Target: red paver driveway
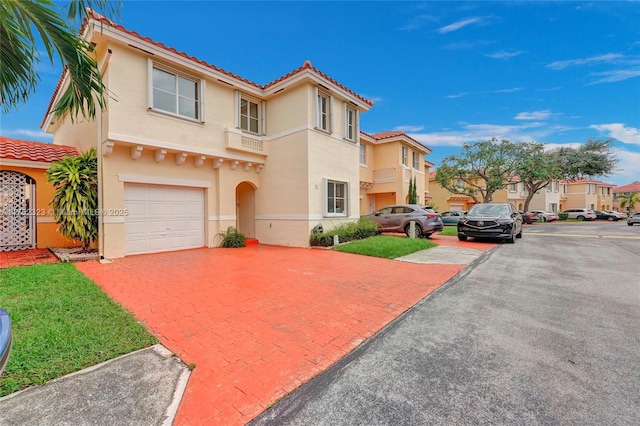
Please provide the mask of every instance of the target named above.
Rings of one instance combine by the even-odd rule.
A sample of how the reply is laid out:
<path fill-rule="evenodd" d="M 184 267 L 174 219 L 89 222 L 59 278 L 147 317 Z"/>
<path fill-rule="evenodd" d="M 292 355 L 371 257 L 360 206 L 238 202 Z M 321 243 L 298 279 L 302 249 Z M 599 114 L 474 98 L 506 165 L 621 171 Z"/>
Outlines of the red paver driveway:
<path fill-rule="evenodd" d="M 465 265 L 422 265 L 341 253 L 327 250 L 292 248 L 259 245 L 240 249 L 202 249 L 129 257 L 104 265 L 94 261 L 77 264 L 78 269 L 94 280 L 105 292 L 128 309 L 185 362 L 195 365 L 176 419 L 176 425 L 239 424 L 248 422 L 276 401 L 328 367 L 463 269 Z"/>
<path fill-rule="evenodd" d="M 0 252 L 0 269 L 16 266 L 27 266 L 39 264 L 59 262 L 58 261 L 57 257 L 47 249 L 32 249 L 28 250 L 24 250 L 7 252 Z"/>

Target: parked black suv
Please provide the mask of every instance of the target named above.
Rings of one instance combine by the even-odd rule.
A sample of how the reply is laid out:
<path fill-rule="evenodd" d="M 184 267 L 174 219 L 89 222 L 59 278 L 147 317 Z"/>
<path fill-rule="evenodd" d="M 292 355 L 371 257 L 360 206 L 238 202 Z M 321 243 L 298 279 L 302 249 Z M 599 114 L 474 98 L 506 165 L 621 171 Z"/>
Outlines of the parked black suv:
<path fill-rule="evenodd" d="M 516 208 L 510 203 L 483 203 L 477 204 L 470 208 L 467 214 L 459 220 L 457 227 L 458 240 L 466 241 L 468 237 L 502 239 L 510 243 L 514 243 L 516 238 L 522 238 L 523 222 L 522 217 Z"/>

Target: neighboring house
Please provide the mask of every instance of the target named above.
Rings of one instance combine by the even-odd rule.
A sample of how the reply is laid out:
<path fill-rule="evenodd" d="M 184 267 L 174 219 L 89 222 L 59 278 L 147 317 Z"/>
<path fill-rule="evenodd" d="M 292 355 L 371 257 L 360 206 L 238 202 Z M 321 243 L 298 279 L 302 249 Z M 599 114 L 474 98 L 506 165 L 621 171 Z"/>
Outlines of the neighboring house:
<path fill-rule="evenodd" d="M 611 210 L 613 205 L 613 189 L 615 185 L 606 183 L 596 180 L 584 178 L 578 179 L 565 179 L 560 182 L 560 211 L 571 208 L 584 208 L 598 210 Z"/>
<path fill-rule="evenodd" d="M 388 205 L 406 203 L 408 199 L 409 182 L 415 178 L 417 194 L 425 194 L 425 162 L 424 157 L 432 150 L 401 131 L 393 131 L 374 134 L 360 133 L 360 215 L 369 214 Z M 419 199 L 418 203 L 423 204 L 424 199 Z"/>
<path fill-rule="evenodd" d="M 625 185 L 616 187 L 612 189 L 613 199 L 612 204 L 613 208 L 612 209 L 616 211 L 620 211 L 620 202 L 618 198 L 619 195 L 624 195 L 628 196 L 630 193 L 635 192 L 640 194 L 640 182 L 637 181 L 630 184 Z M 630 210 L 628 206 L 621 210 L 627 212 Z M 635 207 L 638 208 L 638 206 Z"/>
<path fill-rule="evenodd" d="M 554 180 L 546 186 L 535 193 L 529 204 L 529 210 L 538 210 L 558 212 L 560 207 L 560 180 Z M 519 210 L 523 210 L 526 199 L 528 195 L 528 191 L 523 183 L 515 179 L 506 187 L 507 195 L 507 200 L 515 206 Z"/>
<path fill-rule="evenodd" d="M 360 216 L 359 114 L 368 111 L 373 104 L 307 63 L 266 85 L 259 85 L 126 29 L 92 12 L 80 34 L 95 45 L 99 67 L 111 96 L 106 111 L 99 111 L 94 122 L 54 118 L 51 111 L 68 79 L 66 72 L 61 78 L 42 124 L 44 131 L 54 134 L 54 144 L 72 145 L 83 151 L 97 147 L 99 171 L 100 233 L 99 252 L 107 258 L 118 258 L 127 255 L 218 245 L 220 231 L 234 225 L 246 236 L 267 244 L 307 246 L 311 229 L 321 222 L 326 230 Z M 396 176 L 403 184 L 390 192 L 404 190 L 404 174 Z M 413 146 L 409 137 L 397 136 L 407 146 Z M 417 143 L 413 149 L 423 153 L 428 151 Z M 369 145 L 377 145 L 378 139 L 368 138 Z M 423 173 L 419 162 L 416 173 Z"/>
<path fill-rule="evenodd" d="M 429 173 L 429 190 L 431 198 L 431 203 L 436 206 L 438 212 L 453 211 L 466 211 L 477 202 L 470 196 L 462 194 L 453 193 L 441 186 L 435 179 L 436 173 L 435 170 Z M 507 199 L 507 190 L 500 190 L 493 193 L 493 198 L 492 202 L 513 202 Z M 479 193 L 476 196 L 479 202 L 483 202 L 482 197 Z M 463 183 L 461 179 L 458 186 L 463 187 Z"/>
<path fill-rule="evenodd" d="M 436 165 L 434 163 L 426 160 L 424 160 L 425 167 L 424 168 L 424 204 L 426 205 L 433 206 L 432 196 L 430 192 L 430 180 L 431 174 L 430 169 Z"/>
<path fill-rule="evenodd" d="M 53 185 L 47 182 L 44 174 L 52 163 L 70 155 L 75 156 L 80 153 L 73 147 L 20 140 L 0 136 L 0 251 L 12 251 L 36 248 L 56 247 L 78 245 L 69 241 L 58 232 L 49 203 L 53 197 L 55 191 Z"/>

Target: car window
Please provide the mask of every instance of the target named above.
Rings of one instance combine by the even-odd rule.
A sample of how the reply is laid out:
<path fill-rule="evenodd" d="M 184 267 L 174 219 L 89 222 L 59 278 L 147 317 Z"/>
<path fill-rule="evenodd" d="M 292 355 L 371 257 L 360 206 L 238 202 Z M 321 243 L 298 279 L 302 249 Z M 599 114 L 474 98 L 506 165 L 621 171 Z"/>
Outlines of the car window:
<path fill-rule="evenodd" d="M 393 209 L 393 207 L 386 207 L 380 210 L 379 209 L 379 213 L 384 215 L 391 214 Z"/>
<path fill-rule="evenodd" d="M 455 216 L 454 215 L 454 213 L 450 212 L 445 212 L 440 215 L 443 217 Z"/>
<path fill-rule="evenodd" d="M 405 214 L 410 213 L 414 211 L 413 209 L 408 207 L 404 207 L 400 206 L 401 207 L 395 207 L 394 212 L 394 214 Z"/>

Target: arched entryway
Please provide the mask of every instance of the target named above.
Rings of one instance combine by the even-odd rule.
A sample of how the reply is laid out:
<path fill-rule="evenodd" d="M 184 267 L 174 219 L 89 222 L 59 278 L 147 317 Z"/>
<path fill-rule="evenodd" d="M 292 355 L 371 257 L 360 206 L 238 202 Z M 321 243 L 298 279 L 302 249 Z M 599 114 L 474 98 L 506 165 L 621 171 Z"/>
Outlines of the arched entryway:
<path fill-rule="evenodd" d="M 251 182 L 241 182 L 236 188 L 236 206 L 237 228 L 239 232 L 243 234 L 248 238 L 255 238 L 255 192 L 256 188 Z"/>
<path fill-rule="evenodd" d="M 11 171 L 0 171 L 0 251 L 14 251 L 35 248 L 36 244 L 36 187 L 35 180 L 29 176 L 19 172 Z"/>

